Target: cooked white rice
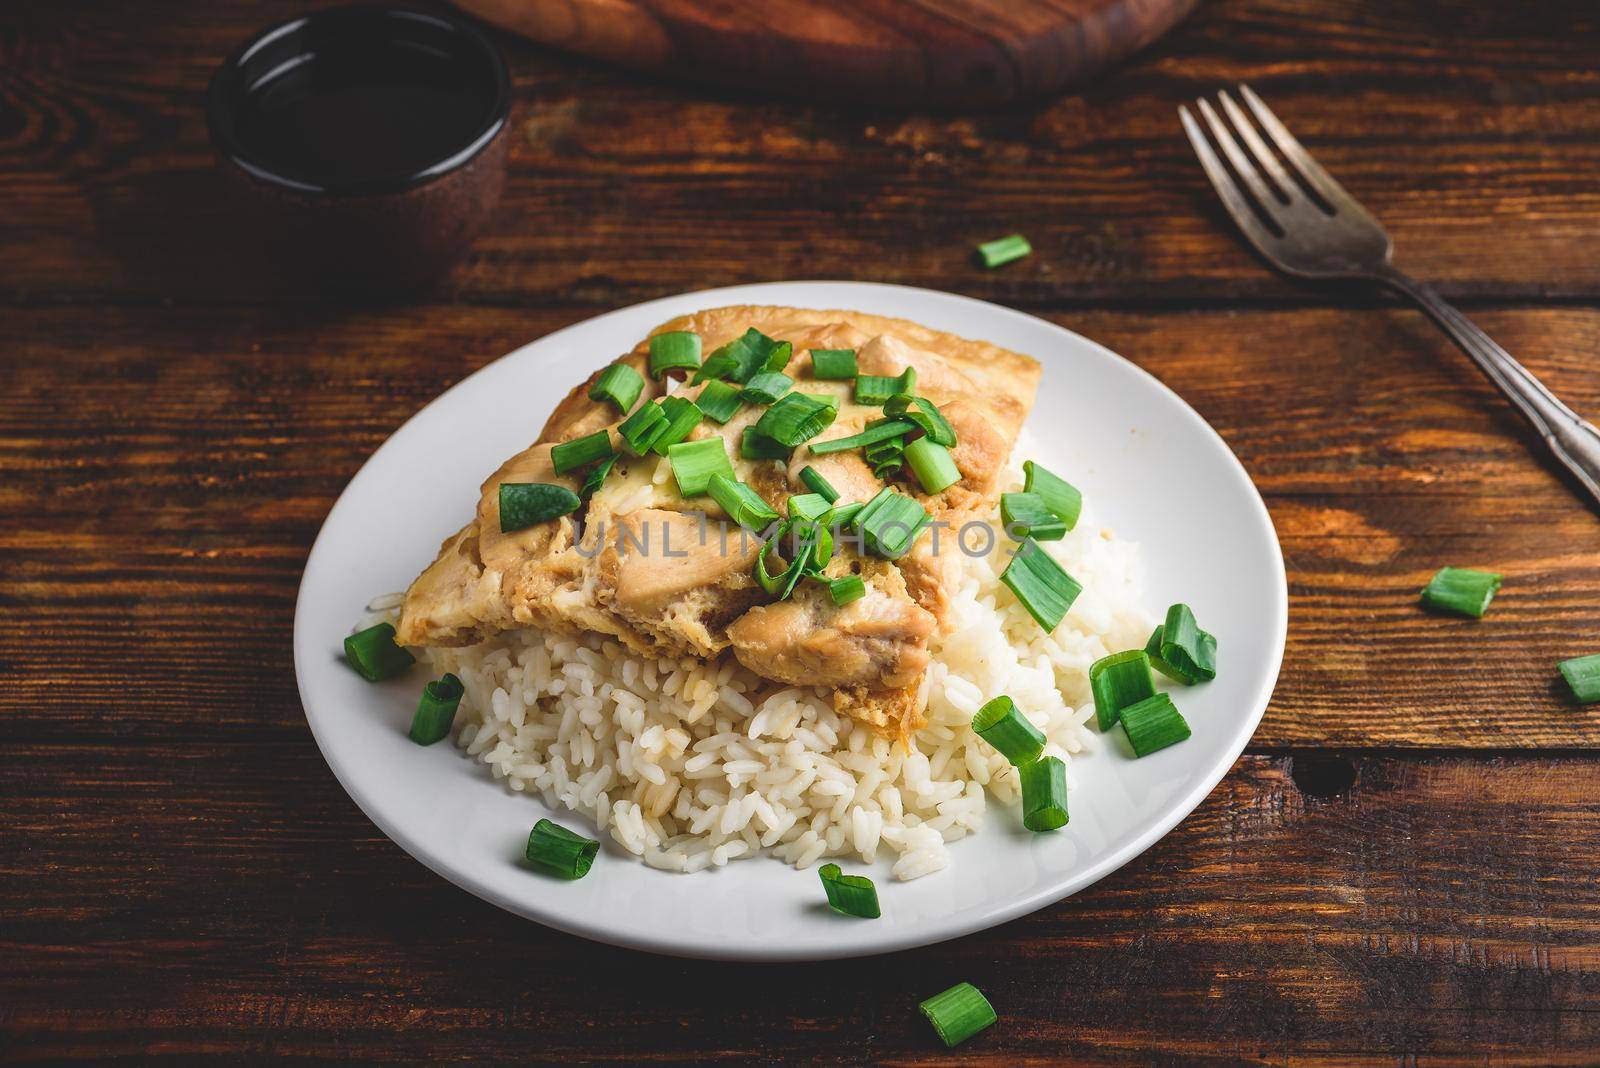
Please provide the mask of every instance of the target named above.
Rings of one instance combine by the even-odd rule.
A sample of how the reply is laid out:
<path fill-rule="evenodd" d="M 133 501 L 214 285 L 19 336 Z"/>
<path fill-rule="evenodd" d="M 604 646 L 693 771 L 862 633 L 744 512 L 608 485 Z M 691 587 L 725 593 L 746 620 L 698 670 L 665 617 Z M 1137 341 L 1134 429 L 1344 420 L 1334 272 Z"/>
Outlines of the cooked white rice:
<path fill-rule="evenodd" d="M 726 656 L 714 662 L 649 660 L 598 634 L 575 638 L 528 630 L 504 634 L 475 648 L 426 650 L 436 673 L 454 672 L 466 686 L 454 740 L 513 791 L 537 794 L 553 809 L 577 812 L 652 867 L 688 873 L 768 852 L 802 869 L 826 857 L 853 857 L 869 863 L 887 849 L 895 878 L 911 880 L 948 866 L 948 844 L 980 828 L 989 796 L 1005 806 L 1018 803 L 1016 771 L 969 729 L 972 716 L 987 699 L 1005 693 L 1048 737 L 1047 752 L 1069 761 L 1091 742 L 1084 723 L 1094 712 L 1086 674 L 1091 663 L 1112 651 L 1142 645 L 1154 624 L 1141 607 L 1137 547 L 1098 527 L 1088 506 L 1073 533 L 1045 546 L 1085 588 L 1060 627 L 1046 635 L 999 581 L 1009 543 L 1001 537 L 990 555 L 970 558 L 946 542 L 962 561 L 962 586 L 952 600 L 948 631 L 934 642 L 927 680 L 927 724 L 909 752 L 832 709 L 826 690 L 790 687 L 779 690 Z M 1013 488 L 1021 488 L 1020 468 L 1012 468 Z"/>

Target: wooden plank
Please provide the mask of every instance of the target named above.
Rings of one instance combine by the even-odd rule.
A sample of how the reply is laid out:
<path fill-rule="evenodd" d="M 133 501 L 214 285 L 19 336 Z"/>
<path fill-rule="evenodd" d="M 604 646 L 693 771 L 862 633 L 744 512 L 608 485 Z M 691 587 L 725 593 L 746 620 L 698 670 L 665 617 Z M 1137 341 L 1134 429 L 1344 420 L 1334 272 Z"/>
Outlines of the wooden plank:
<path fill-rule="evenodd" d="M 0 394 L 0 566 L 6 571 L 0 641 L 14 696 L 81 731 L 143 731 L 142 710 L 184 698 L 207 729 L 249 727 L 258 692 L 293 703 L 288 634 L 299 571 L 322 517 L 355 468 L 410 414 L 474 367 L 586 313 L 435 306 L 307 320 L 273 312 L 201 309 L 17 309 L 0 318 L 0 351 L 12 353 Z M 1255 739 L 1262 746 L 1600 746 L 1600 708 L 1573 708 L 1556 684 L 1555 661 L 1600 648 L 1600 547 L 1596 518 L 1529 446 L 1530 438 L 1491 388 L 1418 314 L 1396 310 L 1320 310 L 1146 314 L 1101 312 L 1058 319 L 1126 354 L 1184 394 L 1230 443 L 1265 494 L 1286 553 L 1291 591 L 1290 644 L 1275 699 Z M 1581 410 L 1600 415 L 1600 387 L 1585 364 L 1600 338 L 1600 311 L 1560 308 L 1494 310 L 1481 321 Z M 1489 616 L 1478 622 L 1422 613 L 1415 593 L 1442 564 L 1490 567 L 1509 577 Z M 132 707 L 108 720 L 99 706 L 113 692 Z M 137 659 L 103 637 L 110 631 L 141 646 Z"/>
<path fill-rule="evenodd" d="M 1323 798 L 1327 756 L 1246 756 L 1193 816 L 1139 859 L 1080 895 L 984 936 L 850 964 L 750 967 L 670 960 L 584 943 L 501 912 L 436 878 L 371 829 L 322 766 L 290 694 L 274 692 L 253 703 L 257 735 L 223 732 L 176 704 L 137 738 L 12 739 L 0 775 L 12 847 L 0 859 L 0 1043 L 15 1060 L 125 1056 L 446 1058 L 620 1061 L 926 1062 L 944 1059 L 915 1002 L 958 980 L 976 983 L 996 1004 L 1001 1023 L 961 1050 L 964 1063 L 1379 1064 L 1412 1063 L 1592 1064 L 1600 1054 L 1600 830 L 1596 758 L 1355 755 L 1351 787 Z"/>
<path fill-rule="evenodd" d="M 953 289 L 1036 307 L 1103 301 L 1325 302 L 1341 298 L 1270 275 L 1235 239 L 1177 128 L 1175 105 L 1213 87 L 1248 79 L 1393 232 L 1403 264 L 1464 297 L 1600 296 L 1600 195 L 1590 177 L 1600 169 L 1600 13 L 1578 4 L 1549 10 L 1470 1 L 1415 6 L 1366 0 L 1215 0 L 1122 70 L 1089 89 L 1008 112 L 955 116 L 846 112 L 668 86 L 506 39 L 520 98 L 507 199 L 492 230 L 438 292 L 446 300 L 605 306 L 712 285 L 778 278 L 855 278 Z M 63 17 L 55 6 L 10 5 L 0 17 L 1 84 L 15 131 L 0 159 L 8 222 L 0 236 L 0 302 L 266 301 L 277 293 L 234 234 L 197 106 L 215 63 L 252 30 L 299 5 L 219 0 L 199 19 L 179 0 L 133 5 L 81 5 Z M 974 242 L 1024 229 L 1038 251 L 1031 260 L 989 273 L 970 261 Z"/>

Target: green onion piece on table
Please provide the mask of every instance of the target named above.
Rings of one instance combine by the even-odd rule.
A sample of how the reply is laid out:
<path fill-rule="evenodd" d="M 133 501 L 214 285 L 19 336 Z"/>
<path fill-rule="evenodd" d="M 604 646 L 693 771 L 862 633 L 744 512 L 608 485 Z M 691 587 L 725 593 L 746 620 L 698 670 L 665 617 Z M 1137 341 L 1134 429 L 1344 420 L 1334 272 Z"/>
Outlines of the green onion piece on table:
<path fill-rule="evenodd" d="M 1014 234 L 977 245 L 977 251 L 985 267 L 992 269 L 1031 255 L 1032 249 L 1026 238 L 1019 234 Z"/>
<path fill-rule="evenodd" d="M 764 412 L 754 426 L 755 431 L 766 438 L 785 446 L 792 448 L 814 437 L 831 425 L 837 414 L 837 408 L 803 394 L 792 392 L 781 398 Z"/>
<path fill-rule="evenodd" d="M 660 455 L 666 455 L 670 447 L 687 439 L 690 434 L 704 419 L 704 414 L 694 403 L 682 397 L 673 396 L 662 399 L 659 403 L 666 418 L 666 425 L 651 444 L 651 450 Z"/>
<path fill-rule="evenodd" d="M 743 460 L 787 460 L 793 449 L 776 442 L 758 432 L 754 425 L 744 428 L 741 436 L 740 455 Z"/>
<path fill-rule="evenodd" d="M 772 404 L 788 392 L 793 385 L 793 380 L 787 375 L 780 372 L 762 372 L 752 377 L 741 392 L 741 398 L 749 403 Z"/>
<path fill-rule="evenodd" d="M 588 392 L 590 400 L 613 403 L 622 413 L 628 412 L 639 398 L 644 386 L 644 379 L 631 365 L 615 362 L 603 371 Z"/>
<path fill-rule="evenodd" d="M 1024 491 L 1037 494 L 1043 499 L 1047 508 L 1061 519 L 1069 531 L 1075 527 L 1082 510 L 1082 495 L 1074 486 L 1030 460 L 1024 463 L 1025 480 Z"/>
<path fill-rule="evenodd" d="M 783 370 L 792 349 L 788 342 L 778 342 L 751 327 L 739 338 L 718 349 L 707 358 L 692 381 L 697 383 L 710 379 L 725 379 L 744 384 L 756 374 L 765 370 Z"/>
<path fill-rule="evenodd" d="M 668 456 L 680 495 L 686 498 L 703 495 L 707 492 L 712 477 L 722 475 L 731 479 L 736 477 L 722 438 L 713 437 L 691 442 L 684 442 L 669 447 Z"/>
<path fill-rule="evenodd" d="M 788 497 L 787 508 L 789 517 L 810 520 L 818 520 L 831 510 L 830 502 L 820 494 L 799 494 Z"/>
<path fill-rule="evenodd" d="M 720 424 L 724 424 L 744 406 L 740 388 L 719 380 L 711 380 L 706 382 L 695 402 L 702 412 L 709 418 Z"/>
<path fill-rule="evenodd" d="M 546 819 L 540 819 L 531 831 L 525 851 L 526 860 L 533 866 L 554 875 L 568 879 L 580 879 L 588 873 L 598 852 L 599 842 L 581 836 Z"/>
<path fill-rule="evenodd" d="M 823 455 L 864 447 L 902 436 L 915 428 L 909 421 L 887 420 L 846 437 L 811 443 L 808 447 L 812 454 Z"/>
<path fill-rule="evenodd" d="M 617 430 L 628 450 L 637 456 L 643 456 L 649 452 L 655 441 L 666 430 L 668 421 L 664 411 L 659 404 L 652 400 L 646 402 L 619 424 Z"/>
<path fill-rule="evenodd" d="M 860 375 L 856 378 L 854 393 L 855 403 L 868 406 L 881 406 L 898 394 L 910 394 L 914 392 L 917 378 L 915 368 L 908 365 L 899 376 L 890 377 L 886 376 Z"/>
<path fill-rule="evenodd" d="M 1191 735 L 1190 727 L 1178 711 L 1167 693 L 1158 693 L 1153 696 L 1121 709 L 1120 719 L 1136 756 L 1142 757 L 1186 739 Z"/>
<path fill-rule="evenodd" d="M 814 377 L 819 380 L 843 380 L 856 378 L 857 373 L 857 362 L 856 351 L 852 349 L 829 350 L 825 349 L 811 349 L 811 354 Z"/>
<path fill-rule="evenodd" d="M 931 517 L 920 503 L 885 486 L 856 518 L 866 546 L 874 555 L 889 559 L 897 559 L 910 550 L 920 535 L 931 523 Z"/>
<path fill-rule="evenodd" d="M 666 371 L 676 369 L 698 369 L 701 363 L 702 347 L 701 339 L 696 333 L 685 331 L 670 331 L 651 336 L 649 344 L 649 373 L 654 378 L 660 378 Z"/>
<path fill-rule="evenodd" d="M 986 703 L 973 718 L 971 725 L 975 733 L 1004 756 L 1013 765 L 1020 768 L 1033 762 L 1039 758 L 1046 743 L 1045 735 L 1018 710 L 1010 697 L 1002 695 Z"/>
<path fill-rule="evenodd" d="M 923 437 L 910 442 L 903 450 L 904 459 L 926 494 L 936 494 L 950 487 L 961 479 L 961 474 L 950 452 L 945 446 L 935 443 L 931 438 Z"/>
<path fill-rule="evenodd" d="M 1001 494 L 1001 514 L 1004 532 L 1018 540 L 1029 537 L 1037 541 L 1062 540 L 1068 528 L 1064 521 L 1046 505 L 1043 497 L 1037 493 L 1022 492 Z"/>
<path fill-rule="evenodd" d="M 760 531 L 779 519 L 778 514 L 748 485 L 727 475 L 719 474 L 711 478 L 708 489 L 710 495 L 735 523 L 747 529 Z"/>
<path fill-rule="evenodd" d="M 1162 629 L 1160 656 L 1161 670 L 1177 681 L 1187 684 L 1213 680 L 1216 674 L 1216 638 L 1200 629 L 1192 611 L 1187 605 L 1179 603 L 1169 607 Z"/>
<path fill-rule="evenodd" d="M 919 1008 L 931 1024 L 946 1048 L 953 1048 L 995 1023 L 997 1017 L 990 1003 L 975 987 L 968 983 L 961 983 L 920 1003 Z"/>
<path fill-rule="evenodd" d="M 813 467 L 808 465 L 800 471 L 800 479 L 812 492 L 822 495 L 831 505 L 839 500 L 839 493 L 827 480 L 824 476 Z"/>
<path fill-rule="evenodd" d="M 1108 730 L 1119 720 L 1121 709 L 1153 696 L 1156 692 L 1150 659 L 1145 650 L 1129 650 L 1112 654 L 1096 661 L 1090 667 L 1089 678 L 1096 711 L 1097 725 L 1102 732 Z"/>
<path fill-rule="evenodd" d="M 587 500 L 592 497 L 602 486 L 617 462 L 619 458 L 614 454 L 593 466 L 586 475 L 584 482 L 579 492 L 580 499 Z"/>
<path fill-rule="evenodd" d="M 577 494 L 563 486 L 540 483 L 501 483 L 498 489 L 500 528 L 502 533 L 511 533 L 575 512 L 582 503 Z"/>
<path fill-rule="evenodd" d="M 1560 662 L 1558 667 L 1576 699 L 1582 703 L 1600 702 L 1600 653 L 1570 659 Z"/>
<path fill-rule="evenodd" d="M 344 638 L 345 658 L 350 667 L 369 682 L 382 681 L 402 673 L 415 662 L 415 657 L 395 641 L 396 631 L 390 623 L 381 623 Z"/>
<path fill-rule="evenodd" d="M 411 741 L 424 746 L 434 744 L 448 735 L 464 692 L 464 686 L 456 675 L 448 673 L 437 680 L 431 681 L 425 685 L 409 731 Z"/>
<path fill-rule="evenodd" d="M 1052 756 L 1040 759 L 1019 768 L 1022 799 L 1022 818 L 1025 828 L 1035 832 L 1055 831 L 1069 822 L 1064 761 Z"/>
<path fill-rule="evenodd" d="M 1001 575 L 1001 580 L 1042 628 L 1051 632 L 1057 627 L 1081 591 L 1083 587 L 1031 538 L 1023 541 Z"/>
<path fill-rule="evenodd" d="M 602 429 L 586 436 L 553 446 L 549 455 L 556 474 L 565 474 L 614 454 L 608 431 Z"/>
<path fill-rule="evenodd" d="M 866 590 L 864 580 L 858 575 L 848 575 L 831 581 L 824 580 L 828 586 L 831 599 L 835 606 L 843 606 L 864 597 Z"/>
<path fill-rule="evenodd" d="M 891 397 L 883 406 L 885 415 L 897 417 L 911 422 L 921 429 L 927 437 L 937 444 L 952 448 L 958 442 L 953 428 L 934 404 L 927 399 L 903 393 Z"/>
<path fill-rule="evenodd" d="M 881 911 L 874 883 L 867 877 L 843 874 L 838 864 L 828 863 L 819 867 L 819 875 L 824 887 L 829 906 L 836 912 L 859 918 L 880 918 Z"/>
<path fill-rule="evenodd" d="M 1476 618 L 1482 617 L 1502 583 L 1503 575 L 1479 570 L 1444 567 L 1435 574 L 1421 593 L 1421 600 L 1427 606 Z"/>

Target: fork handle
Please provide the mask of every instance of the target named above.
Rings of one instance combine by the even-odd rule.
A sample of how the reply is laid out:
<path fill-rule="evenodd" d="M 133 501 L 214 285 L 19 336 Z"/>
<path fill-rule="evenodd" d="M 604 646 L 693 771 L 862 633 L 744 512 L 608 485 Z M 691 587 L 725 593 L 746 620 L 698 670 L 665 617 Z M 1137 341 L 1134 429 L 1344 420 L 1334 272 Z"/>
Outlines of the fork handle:
<path fill-rule="evenodd" d="M 1553 454 L 1583 486 L 1595 507 L 1600 508 L 1600 431 L 1557 398 L 1543 383 L 1458 310 L 1448 303 L 1431 287 L 1386 264 L 1378 279 L 1416 302 L 1482 370 L 1540 434 Z"/>

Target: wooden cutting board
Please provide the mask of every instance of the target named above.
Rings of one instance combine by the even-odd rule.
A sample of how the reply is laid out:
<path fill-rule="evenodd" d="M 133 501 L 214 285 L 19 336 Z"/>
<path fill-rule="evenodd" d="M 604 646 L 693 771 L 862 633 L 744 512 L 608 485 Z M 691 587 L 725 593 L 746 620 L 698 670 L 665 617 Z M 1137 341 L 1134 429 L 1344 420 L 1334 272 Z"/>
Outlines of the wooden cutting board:
<path fill-rule="evenodd" d="M 456 0 L 459 6 L 491 22 L 544 43 L 644 71 L 784 95 L 895 105 L 984 106 L 1047 93 L 1087 78 L 1155 39 L 1190 11 L 1199 0 Z"/>

